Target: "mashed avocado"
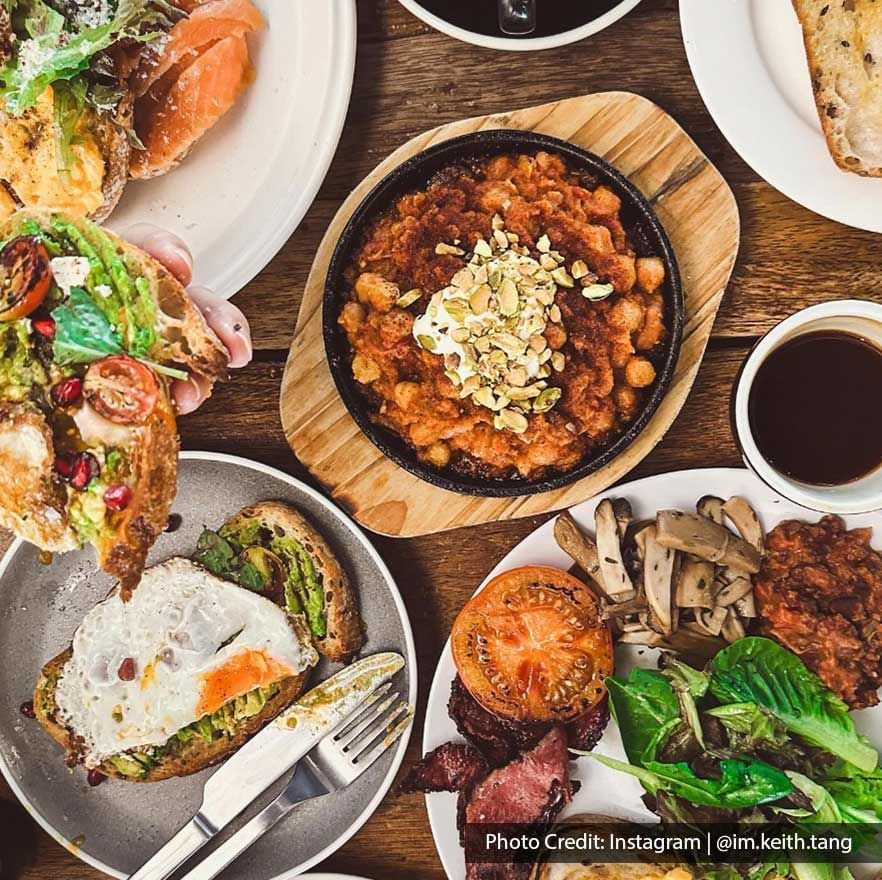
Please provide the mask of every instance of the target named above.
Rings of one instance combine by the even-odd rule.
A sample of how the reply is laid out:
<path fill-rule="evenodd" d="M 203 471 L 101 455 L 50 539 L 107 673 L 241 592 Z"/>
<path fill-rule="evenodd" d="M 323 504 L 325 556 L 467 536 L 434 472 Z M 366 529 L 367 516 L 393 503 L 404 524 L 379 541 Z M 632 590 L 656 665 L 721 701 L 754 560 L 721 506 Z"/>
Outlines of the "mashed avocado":
<path fill-rule="evenodd" d="M 19 401 L 24 399 L 35 385 L 47 385 L 49 380 L 45 370 L 33 353 L 30 337 L 30 323 L 26 318 L 6 323 L 0 323 L 0 398 L 11 401 Z"/>
<path fill-rule="evenodd" d="M 255 689 L 228 702 L 211 715 L 207 715 L 177 732 L 162 746 L 143 751 L 136 751 L 112 756 L 106 761 L 123 775 L 134 778 L 144 777 L 162 758 L 178 754 L 186 744 L 198 737 L 207 744 L 222 736 L 234 737 L 242 721 L 257 715 L 265 705 L 279 690 L 278 683 L 264 687 Z"/>
<path fill-rule="evenodd" d="M 311 633 L 318 638 L 326 637 L 327 629 L 324 608 L 324 594 L 321 578 L 309 553 L 300 542 L 289 536 L 275 534 L 255 518 L 242 518 L 224 526 L 216 533 L 206 530 L 200 539 L 196 559 L 216 574 L 235 580 L 245 586 L 254 589 L 251 583 L 243 582 L 243 573 L 253 577 L 252 566 L 242 565 L 243 552 L 254 547 L 263 547 L 276 556 L 284 569 L 284 591 L 287 610 L 292 614 L 303 613 L 306 617 Z"/>
<path fill-rule="evenodd" d="M 107 509 L 102 497 L 108 486 L 103 481 L 92 480 L 84 492 L 71 492 L 68 510 L 70 521 L 81 543 L 87 543 L 95 541 L 105 524 Z"/>

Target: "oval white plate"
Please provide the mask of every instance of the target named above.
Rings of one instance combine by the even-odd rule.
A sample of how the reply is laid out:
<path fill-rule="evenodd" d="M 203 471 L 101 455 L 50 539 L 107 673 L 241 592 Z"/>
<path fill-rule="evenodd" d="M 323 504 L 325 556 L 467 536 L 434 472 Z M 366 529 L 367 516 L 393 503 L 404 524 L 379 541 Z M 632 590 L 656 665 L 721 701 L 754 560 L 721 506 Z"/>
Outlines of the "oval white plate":
<path fill-rule="evenodd" d="M 304 2 L 253 0 L 265 18 L 266 29 L 249 41 L 257 77 L 228 114 L 201 140 L 178 167 L 163 177 L 130 183 L 107 225 L 119 232 L 136 223 L 148 222 L 173 231 L 189 244 L 195 259 L 194 283 L 211 288 L 227 299 L 251 281 L 281 249 L 307 212 L 325 176 L 336 149 L 346 115 L 354 73 L 356 34 L 355 0 L 311 0 Z"/>
<path fill-rule="evenodd" d="M 84 771 L 68 772 L 61 749 L 36 722 L 23 718 L 17 708 L 33 688 L 42 664 L 67 645 L 84 614 L 106 595 L 113 583 L 108 576 L 96 573 L 92 550 L 58 555 L 50 566 L 40 564 L 36 548 L 17 539 L 0 564 L 0 642 L 8 662 L 0 665 L 0 691 L 5 697 L 0 718 L 0 769 L 23 806 L 56 841 L 94 868 L 119 879 L 129 876 L 184 824 L 198 808 L 209 769 L 192 776 L 141 785 L 111 780 L 94 789 L 88 786 Z M 408 661 L 395 681 L 412 705 L 416 705 L 417 671 L 412 631 L 403 601 L 388 568 L 358 526 L 316 490 L 282 472 L 246 459 L 209 452 L 184 452 L 181 457 L 178 494 L 173 508 L 183 519 L 176 532 L 163 534 L 151 552 L 148 563 L 191 553 L 204 524 L 217 525 L 241 507 L 271 498 L 289 502 L 305 513 L 328 540 L 357 588 L 368 639 L 363 654 L 395 649 Z M 346 790 L 302 804 L 222 873 L 227 880 L 288 880 L 329 857 L 362 827 L 387 793 L 404 756 L 410 735 L 409 728 L 395 746 Z M 312 681 L 326 678 L 333 668 L 323 660 Z M 285 785 L 283 779 L 258 801 L 262 805 Z"/>
<path fill-rule="evenodd" d="M 755 508 L 766 531 L 784 519 L 797 518 L 815 523 L 821 515 L 780 498 L 747 469 L 716 468 L 688 470 L 654 476 L 627 483 L 571 509 L 572 516 L 589 531 L 594 532 L 594 509 L 604 497 L 627 497 L 637 519 L 652 517 L 659 508 L 691 509 L 705 493 L 726 497 L 742 494 Z M 645 809 L 640 798 L 644 791 L 636 779 L 585 759 L 570 765 L 572 776 L 583 784 L 563 816 L 588 813 L 608 815 L 634 821 L 653 821 L 655 817 Z M 438 663 L 428 701 L 423 744 L 424 753 L 450 740 L 462 740 L 447 712 L 451 684 L 456 673 L 448 640 Z M 465 862 L 456 827 L 456 794 L 427 794 L 426 799 L 430 823 L 441 861 L 450 880 L 465 880 Z M 480 587 L 497 574 L 518 566 L 535 564 L 569 568 L 573 561 L 555 544 L 552 518 L 509 552 L 490 573 Z M 633 665 L 653 666 L 657 651 L 624 645 L 616 651 L 616 674 L 626 674 Z M 859 730 L 870 737 L 876 747 L 882 749 L 882 706 L 854 713 Z M 626 761 L 617 726 L 611 720 L 596 751 Z M 876 530 L 874 546 L 882 546 L 882 514 L 843 517 L 849 527 L 872 526 Z M 876 873 L 871 865 L 856 866 L 858 880 Z"/>
<path fill-rule="evenodd" d="M 600 32 L 620 19 L 637 6 L 640 0 L 625 0 L 605 14 L 582 26 L 557 34 L 539 38 L 517 38 L 495 37 L 467 30 L 452 24 L 427 10 L 415 0 L 400 0 L 403 6 L 414 15 L 437 30 L 454 38 L 476 46 L 511 51 L 528 51 L 555 48 L 573 43 Z"/>
<path fill-rule="evenodd" d="M 816 111 L 800 26 L 789 0 L 680 0 L 681 26 L 691 70 L 707 109 L 731 145 L 755 172 L 789 198 L 819 214 L 857 228 L 882 233 L 882 179 L 872 179 L 839 170 L 829 154 Z"/>

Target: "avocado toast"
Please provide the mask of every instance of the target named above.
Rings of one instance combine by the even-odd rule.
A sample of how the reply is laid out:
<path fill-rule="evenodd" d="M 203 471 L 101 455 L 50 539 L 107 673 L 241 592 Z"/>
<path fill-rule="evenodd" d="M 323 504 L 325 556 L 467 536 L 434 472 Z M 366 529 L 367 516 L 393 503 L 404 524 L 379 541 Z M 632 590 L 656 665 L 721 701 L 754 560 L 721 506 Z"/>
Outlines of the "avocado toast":
<path fill-rule="evenodd" d="M 69 764 L 81 763 L 105 775 L 131 781 L 150 782 L 197 772 L 227 757 L 299 697 L 319 653 L 332 661 L 347 661 L 363 646 L 364 636 L 356 598 L 345 573 L 323 537 L 297 511 L 282 502 L 268 501 L 243 509 L 217 530 L 203 530 L 193 560 L 173 559 L 147 570 L 128 604 L 113 594 L 89 613 L 76 632 L 72 646 L 44 665 L 33 699 L 36 718 L 68 753 Z M 280 635 L 277 626 L 280 609 L 293 635 L 289 641 L 301 645 L 299 656 Z M 149 722 L 151 710 L 163 716 L 160 736 Z M 271 643 L 275 631 L 276 646 L 268 658 L 254 657 Z M 190 714 L 180 714 L 183 703 L 190 706 Z M 221 673 L 222 685 L 213 686 Z"/>
<path fill-rule="evenodd" d="M 299 512 L 282 502 L 266 501 L 242 510 L 215 532 L 206 529 L 200 539 L 196 559 L 217 575 L 234 579 L 279 601 L 283 600 L 290 614 L 304 614 L 319 652 L 333 662 L 347 662 L 359 651 L 365 641 L 356 595 L 346 575 L 324 538 Z"/>
<path fill-rule="evenodd" d="M 48 552 L 61 552 L 93 544 L 101 567 L 120 580 L 126 596 L 139 579 L 150 546 L 166 526 L 177 479 L 178 438 L 169 381 L 197 374 L 212 382 L 226 372 L 228 354 L 182 286 L 152 257 L 84 219 L 74 220 L 58 214 L 20 212 L 0 227 L 0 523 Z"/>

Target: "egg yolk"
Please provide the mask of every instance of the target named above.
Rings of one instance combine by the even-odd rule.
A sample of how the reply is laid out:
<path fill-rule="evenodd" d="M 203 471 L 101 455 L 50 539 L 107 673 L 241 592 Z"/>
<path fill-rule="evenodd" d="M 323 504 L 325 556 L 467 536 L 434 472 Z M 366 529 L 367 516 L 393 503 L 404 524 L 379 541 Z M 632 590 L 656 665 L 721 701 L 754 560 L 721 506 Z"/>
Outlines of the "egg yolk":
<path fill-rule="evenodd" d="M 262 650 L 248 650 L 235 655 L 222 665 L 202 675 L 202 685 L 197 711 L 198 715 L 212 714 L 229 701 L 258 687 L 264 687 L 295 674 L 289 666 L 276 660 Z"/>

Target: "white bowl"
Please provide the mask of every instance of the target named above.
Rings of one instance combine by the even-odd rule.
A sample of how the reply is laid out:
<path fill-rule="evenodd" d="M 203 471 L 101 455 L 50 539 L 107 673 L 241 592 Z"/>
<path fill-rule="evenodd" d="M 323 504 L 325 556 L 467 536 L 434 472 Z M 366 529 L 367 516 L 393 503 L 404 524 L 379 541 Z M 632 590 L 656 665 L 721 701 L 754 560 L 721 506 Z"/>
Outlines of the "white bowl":
<path fill-rule="evenodd" d="M 745 463 L 774 490 L 791 501 L 816 511 L 846 515 L 870 512 L 882 508 L 882 466 L 856 480 L 837 486 L 811 485 L 789 478 L 770 465 L 761 454 L 751 430 L 748 409 L 750 391 L 759 367 L 771 353 L 785 343 L 800 336 L 819 331 L 837 331 L 850 333 L 863 338 L 882 348 L 882 305 L 862 300 L 839 300 L 810 307 L 800 311 L 781 322 L 764 336 L 753 349 L 744 364 L 736 382 L 732 404 L 733 427 Z"/>
<path fill-rule="evenodd" d="M 419 19 L 442 33 L 470 44 L 487 48 L 515 51 L 528 51 L 555 48 L 573 43 L 597 33 L 617 21 L 637 6 L 640 0 L 623 0 L 607 13 L 584 25 L 558 34 L 539 38 L 493 37 L 467 30 L 456 26 L 426 10 L 417 0 L 399 0 L 403 6 Z"/>

